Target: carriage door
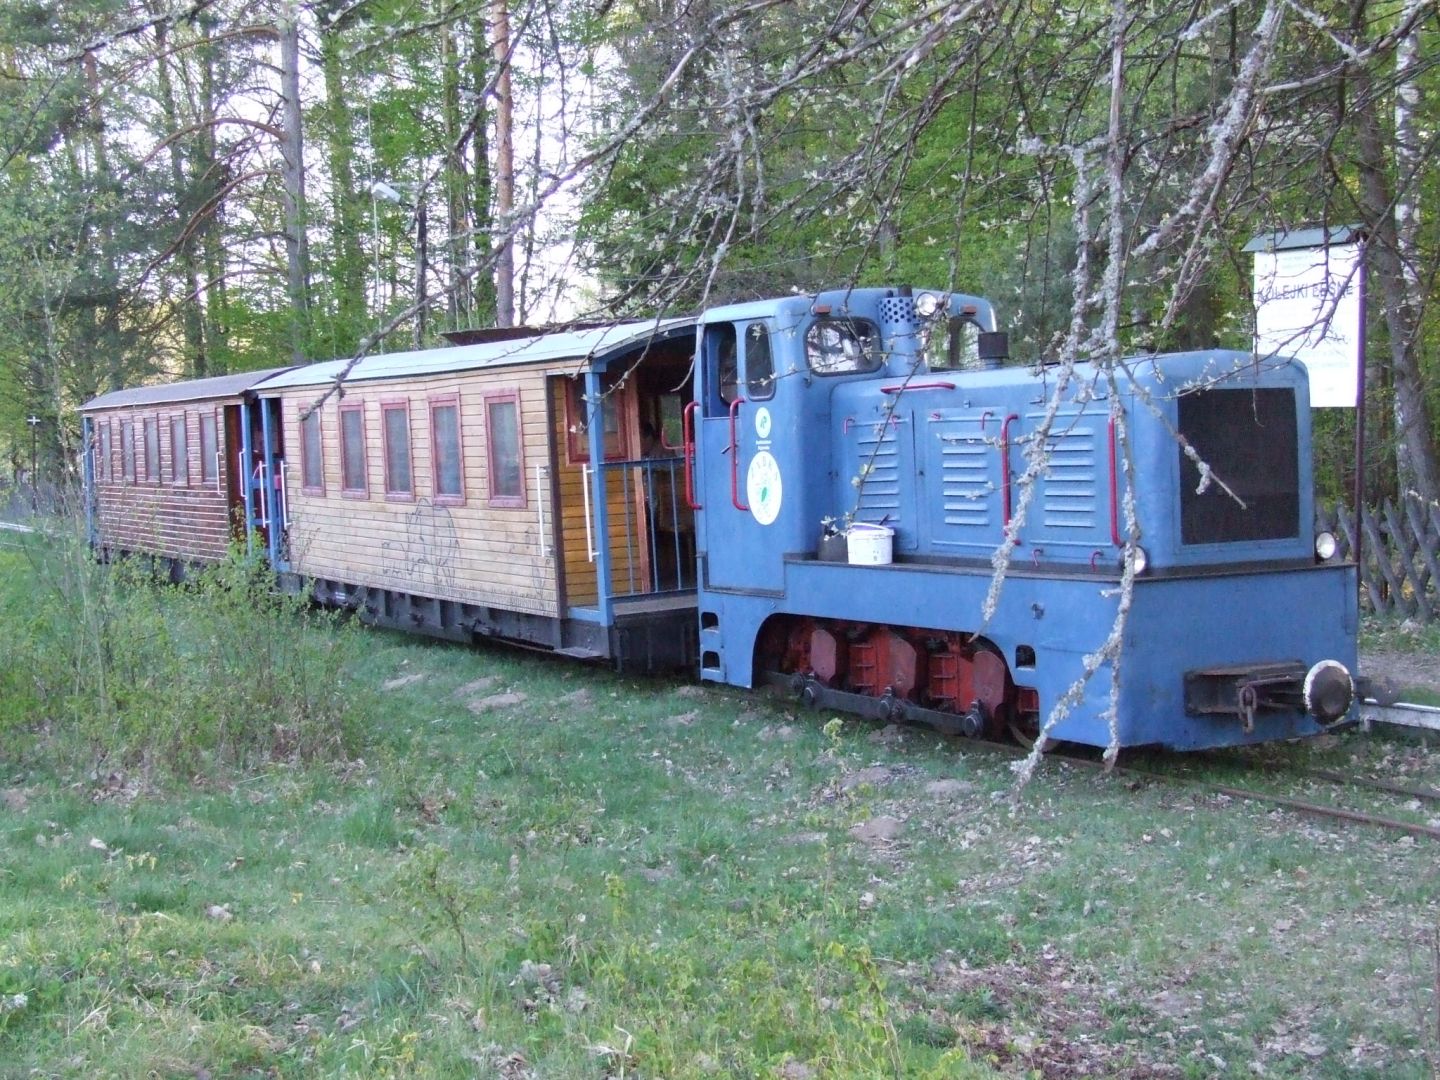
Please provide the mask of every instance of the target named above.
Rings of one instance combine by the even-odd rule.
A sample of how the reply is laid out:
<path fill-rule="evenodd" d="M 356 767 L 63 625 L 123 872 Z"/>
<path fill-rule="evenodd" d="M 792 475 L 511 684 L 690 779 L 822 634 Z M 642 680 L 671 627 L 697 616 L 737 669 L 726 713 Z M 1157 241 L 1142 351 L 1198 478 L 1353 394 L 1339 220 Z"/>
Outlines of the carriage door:
<path fill-rule="evenodd" d="M 794 425 L 782 423 L 777 408 L 771 327 L 765 319 L 750 322 L 713 324 L 705 328 L 702 347 L 703 376 L 698 409 L 702 417 L 697 435 L 699 549 L 703 576 L 701 584 L 706 589 L 775 591 L 783 587 L 783 545 L 777 525 L 785 502 L 780 465 Z"/>
<path fill-rule="evenodd" d="M 261 398 L 258 403 L 261 414 L 261 444 L 264 449 L 262 479 L 268 528 L 267 536 L 268 552 L 272 567 L 277 570 L 289 570 L 288 525 L 289 502 L 288 497 L 289 477 L 287 471 L 282 420 L 282 401 L 278 398 Z"/>

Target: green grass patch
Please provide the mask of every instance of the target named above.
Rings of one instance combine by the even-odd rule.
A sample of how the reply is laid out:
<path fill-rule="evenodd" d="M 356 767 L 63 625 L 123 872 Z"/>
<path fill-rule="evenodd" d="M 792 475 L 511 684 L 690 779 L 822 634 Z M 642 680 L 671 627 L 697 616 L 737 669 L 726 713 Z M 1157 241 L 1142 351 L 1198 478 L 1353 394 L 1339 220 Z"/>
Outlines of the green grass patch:
<path fill-rule="evenodd" d="M 996 1075 L 1142 1075 L 1172 1068 L 1187 1076 L 1429 1076 L 1436 1061 L 1432 947 L 1438 914 L 1434 846 L 1222 801 L 1187 788 L 1094 775 L 1052 761 L 1018 794 L 1006 756 L 918 732 L 878 741 L 874 724 L 792 712 L 784 702 L 668 681 L 635 680 L 523 653 L 443 646 L 271 609 L 272 653 L 338 658 L 308 683 L 317 701 L 334 689 L 341 740 L 312 739 L 308 753 L 253 737 L 191 743 L 185 770 L 162 767 L 157 744 L 100 743 L 79 705 L 12 708 L 0 783 L 0 1076 L 74 1076 L 717 1077 L 980 1077 Z M 1440 782 L 1440 763 L 1425 745 L 1350 734 L 1316 743 L 1173 761 L 1185 775 L 1232 777 L 1298 759 Z M 189 606 L 200 589 L 156 589 L 145 581 L 117 588 L 116 608 L 176 627 L 167 649 L 205 664 L 197 627 L 229 641 L 248 623 L 220 627 Z M 14 598 L 49 586 L 12 555 L 0 588 Z M 234 716 L 271 717 L 263 703 L 236 700 Z M 38 663 L 45 638 L 5 646 Z M 170 714 L 169 691 L 137 681 Z M 862 838 L 883 817 L 895 831 Z M 137 712 L 121 728 L 145 732 Z"/>

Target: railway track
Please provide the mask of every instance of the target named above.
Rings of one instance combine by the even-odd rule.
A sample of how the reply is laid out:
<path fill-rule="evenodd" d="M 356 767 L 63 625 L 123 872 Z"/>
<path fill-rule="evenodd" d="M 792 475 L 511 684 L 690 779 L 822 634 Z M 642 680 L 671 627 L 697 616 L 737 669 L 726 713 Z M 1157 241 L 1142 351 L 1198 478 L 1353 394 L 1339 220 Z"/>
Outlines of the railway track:
<path fill-rule="evenodd" d="M 1370 826 L 1426 839 L 1440 840 L 1440 823 L 1413 821 L 1385 814 L 1316 802 L 1287 793 L 1248 788 L 1212 779 L 1186 776 L 1172 769 L 1148 769 L 1127 764 L 1107 768 L 1093 748 L 1070 750 L 1063 743 L 1046 753 L 1083 768 L 1177 785 L 1233 799 L 1282 808 L 1310 817 Z M 1321 769 L 1286 770 L 1292 779 L 1310 779 L 1348 788 L 1365 789 L 1386 798 L 1404 798 L 1432 804 L 1440 803 L 1440 791 Z M 1385 708 L 1387 722 L 1400 722 L 1411 727 L 1429 727 L 1433 712 L 1440 721 L 1440 710 L 1421 706 L 1396 705 Z M 1009 742 L 961 736 L 952 726 L 945 733 L 963 747 L 988 749 L 1014 757 L 1024 756 L 1029 750 Z M 777 673 L 766 673 L 758 680 L 760 685 L 768 686 L 786 696 L 796 688 L 793 678 Z M 889 717 L 873 710 L 873 703 L 856 697 L 850 711 L 884 721 Z M 800 702 L 814 707 L 816 702 L 801 695 Z M 1367 703 L 1366 709 L 1373 713 L 1374 703 Z"/>
<path fill-rule="evenodd" d="M 1440 840 L 1440 825 L 1408 820 L 1369 810 L 1359 810 L 1279 792 L 1239 786 L 1205 778 L 1190 777 L 1172 771 L 1123 765 L 1110 770 L 1116 774 L 1152 779 L 1207 791 L 1233 799 L 1283 808 L 1310 817 L 1348 822 L 1433 840 Z M 1328 784 L 1335 788 L 1368 791 L 1383 798 L 1402 799 L 1430 806 L 1440 806 L 1440 789 L 1352 774 L 1325 768 L 1287 766 L 1272 759 L 1251 767 L 1257 771 L 1263 768 L 1268 776 L 1280 775 L 1287 779 Z M 1385 707 L 1385 722 L 1406 726 L 1440 730 L 1440 709 L 1402 704 Z M 1103 770 L 1105 765 L 1084 755 L 1060 752 L 1066 762 Z M 1373 703 L 1367 703 L 1366 710 L 1373 710 Z"/>
<path fill-rule="evenodd" d="M 1290 795 L 1235 786 L 1203 779 L 1188 778 L 1171 773 L 1120 766 L 1112 770 L 1119 774 L 1149 778 L 1207 791 L 1233 799 L 1287 809 L 1305 816 L 1371 826 L 1420 838 L 1440 840 L 1440 826 L 1393 817 L 1385 814 L 1315 802 Z M 1401 794 L 1430 801 L 1440 801 L 1440 793 L 1431 789 L 1411 788 L 1323 770 L 1300 770 L 1298 775 L 1327 780 L 1340 786 L 1362 787 L 1392 795 Z M 1098 768 L 1103 768 L 1102 763 L 1092 763 Z"/>

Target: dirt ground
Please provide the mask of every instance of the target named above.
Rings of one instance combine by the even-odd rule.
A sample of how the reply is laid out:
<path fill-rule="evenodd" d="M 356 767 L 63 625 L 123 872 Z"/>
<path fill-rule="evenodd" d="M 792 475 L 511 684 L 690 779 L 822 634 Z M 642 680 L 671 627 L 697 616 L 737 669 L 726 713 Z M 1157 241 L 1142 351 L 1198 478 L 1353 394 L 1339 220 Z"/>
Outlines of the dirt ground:
<path fill-rule="evenodd" d="M 1405 690 L 1422 689 L 1440 696 L 1440 655 L 1427 652 L 1404 652 L 1382 649 L 1364 650 L 1360 656 L 1359 672 L 1360 676 L 1385 681 L 1400 695 L 1399 700 L 1405 700 Z"/>

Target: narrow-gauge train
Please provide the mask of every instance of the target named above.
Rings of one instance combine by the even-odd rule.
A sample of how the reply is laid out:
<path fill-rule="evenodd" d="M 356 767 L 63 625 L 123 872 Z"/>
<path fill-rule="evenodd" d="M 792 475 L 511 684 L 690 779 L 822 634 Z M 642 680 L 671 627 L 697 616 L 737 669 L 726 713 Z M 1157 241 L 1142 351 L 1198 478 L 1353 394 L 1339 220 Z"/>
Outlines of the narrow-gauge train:
<path fill-rule="evenodd" d="M 776 682 L 808 703 L 979 735 L 1005 731 L 1083 743 L 1203 748 L 1314 734 L 1346 718 L 1353 706 L 1358 612 L 1355 568 L 1314 532 L 1308 388 L 1302 365 L 1220 350 L 1133 358 L 1112 371 L 1007 366 L 992 306 L 979 296 L 866 287 L 721 307 L 691 317 L 558 331 L 468 331 L 450 346 L 107 394 L 84 406 L 91 539 L 103 553 L 148 552 L 181 564 L 217 559 L 231 533 L 263 550 L 283 584 L 379 624 L 465 641 L 488 637 L 637 670 L 689 668 L 706 680 L 744 687 Z M 834 533 L 850 531 L 853 551 L 836 559 Z"/>

